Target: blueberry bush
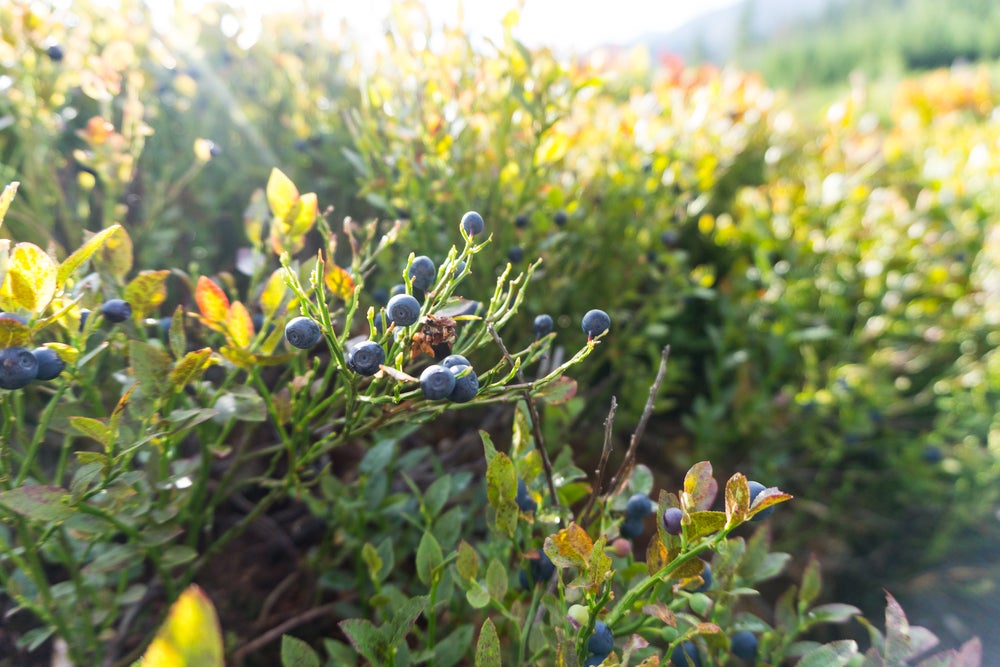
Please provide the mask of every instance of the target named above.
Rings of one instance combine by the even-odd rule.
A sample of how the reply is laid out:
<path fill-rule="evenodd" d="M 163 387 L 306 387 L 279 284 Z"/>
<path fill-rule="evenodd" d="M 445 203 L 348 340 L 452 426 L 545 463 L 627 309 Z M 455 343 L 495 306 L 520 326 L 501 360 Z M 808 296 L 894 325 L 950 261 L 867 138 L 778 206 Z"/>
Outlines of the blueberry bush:
<path fill-rule="evenodd" d="M 997 647 L 972 638 L 992 607 L 998 574 L 997 278 L 997 72 L 985 66 L 958 66 L 903 80 L 885 100 L 856 78 L 849 93 L 814 118 L 751 72 L 691 66 L 640 52 L 597 52 L 573 60 L 519 43 L 516 10 L 504 19 L 501 39 L 483 42 L 453 24 L 434 24 L 419 2 L 394 2 L 383 45 L 357 44 L 322 29 L 322 14 L 274 13 L 259 26 L 225 3 L 163 23 L 143 2 L 53 4 L 15 0 L 0 9 L 0 494 L 0 665 L 411 665 L 974 665 L 995 663 Z"/>

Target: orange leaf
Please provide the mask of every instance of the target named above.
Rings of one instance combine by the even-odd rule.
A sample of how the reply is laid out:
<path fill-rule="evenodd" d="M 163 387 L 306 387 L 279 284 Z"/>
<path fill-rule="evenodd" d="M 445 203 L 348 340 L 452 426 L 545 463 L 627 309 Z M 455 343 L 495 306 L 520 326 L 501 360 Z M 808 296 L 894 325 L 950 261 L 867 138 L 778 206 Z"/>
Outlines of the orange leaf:
<path fill-rule="evenodd" d="M 559 531 L 551 538 L 559 556 L 567 559 L 577 565 L 586 568 L 593 548 L 593 542 L 585 530 L 576 523 L 571 523 L 568 527 Z"/>
<path fill-rule="evenodd" d="M 349 273 L 344 269 L 334 264 L 327 265 L 324 279 L 327 287 L 334 295 L 345 301 L 349 299 L 355 290 L 355 284 Z"/>
<path fill-rule="evenodd" d="M 228 336 L 233 345 L 242 348 L 248 347 L 253 337 L 254 332 L 254 328 L 250 313 L 240 301 L 234 301 L 230 307 L 226 320 L 226 328 Z"/>
<path fill-rule="evenodd" d="M 195 291 L 195 300 L 206 324 L 217 330 L 226 322 L 230 306 L 228 298 L 223 290 L 216 283 L 202 275 L 198 280 Z"/>

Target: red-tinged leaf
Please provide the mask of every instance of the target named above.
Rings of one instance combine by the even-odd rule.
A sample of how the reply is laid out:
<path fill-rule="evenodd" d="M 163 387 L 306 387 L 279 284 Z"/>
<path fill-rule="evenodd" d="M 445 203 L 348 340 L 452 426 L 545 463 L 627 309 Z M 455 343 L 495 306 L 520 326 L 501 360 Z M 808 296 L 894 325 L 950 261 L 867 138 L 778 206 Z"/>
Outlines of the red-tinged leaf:
<path fill-rule="evenodd" d="M 30 345 L 31 341 L 31 331 L 29 327 L 14 319 L 9 317 L 5 318 L 0 318 L 0 348 L 19 346 L 25 347 Z"/>
<path fill-rule="evenodd" d="M 228 316 L 230 305 L 229 300 L 222 288 L 205 276 L 200 276 L 197 282 L 195 292 L 195 299 L 205 324 L 213 329 L 222 330 Z"/>
<path fill-rule="evenodd" d="M 207 347 L 186 354 L 176 363 L 169 377 L 169 382 L 174 391 L 180 391 L 188 384 L 198 378 L 211 364 L 212 349 Z"/>
<path fill-rule="evenodd" d="M 688 494 L 693 504 L 686 508 L 689 512 L 708 509 L 713 503 L 718 491 L 718 483 L 714 478 L 711 463 L 707 461 L 702 461 L 693 465 L 686 475 L 684 482 L 684 492 Z"/>
<path fill-rule="evenodd" d="M 767 508 L 792 499 L 792 495 L 786 493 L 775 487 L 770 487 L 761 491 L 755 498 L 749 512 L 748 516 L 752 516 Z"/>
<path fill-rule="evenodd" d="M 61 522 L 71 517 L 75 512 L 74 508 L 70 505 L 71 497 L 65 490 L 59 487 L 38 485 L 28 485 L 0 492 L 0 506 L 29 519 L 45 522 Z"/>
<path fill-rule="evenodd" d="M 742 522 L 746 520 L 750 503 L 748 482 L 745 476 L 741 473 L 735 473 L 727 482 L 725 493 L 725 508 L 727 519 L 727 525 L 734 525 Z"/>
<path fill-rule="evenodd" d="M 342 300 L 347 301 L 353 294 L 356 287 L 355 282 L 347 271 L 341 267 L 331 263 L 327 265 L 324 278 L 326 286 L 333 294 Z"/>
<path fill-rule="evenodd" d="M 57 287 L 61 288 L 69 277 L 87 261 L 114 235 L 124 231 L 121 225 L 115 224 L 89 237 L 77 250 L 72 253 L 59 265 L 57 275 Z"/>
<path fill-rule="evenodd" d="M 289 177 L 277 168 L 272 168 L 266 187 L 266 195 L 269 206 L 273 215 L 280 220 L 285 220 L 299 201 L 299 191 Z"/>
<path fill-rule="evenodd" d="M 124 298 L 132 306 L 134 319 L 141 319 L 155 312 L 166 299 L 167 291 L 165 281 L 172 271 L 168 270 L 159 270 L 155 271 L 142 271 L 128 283 L 124 291 Z"/>
<path fill-rule="evenodd" d="M 230 342 L 235 346 L 244 349 L 248 347 L 253 338 L 254 332 L 254 327 L 250 313 L 240 301 L 234 301 L 231 305 L 226 320 L 226 332 Z"/>

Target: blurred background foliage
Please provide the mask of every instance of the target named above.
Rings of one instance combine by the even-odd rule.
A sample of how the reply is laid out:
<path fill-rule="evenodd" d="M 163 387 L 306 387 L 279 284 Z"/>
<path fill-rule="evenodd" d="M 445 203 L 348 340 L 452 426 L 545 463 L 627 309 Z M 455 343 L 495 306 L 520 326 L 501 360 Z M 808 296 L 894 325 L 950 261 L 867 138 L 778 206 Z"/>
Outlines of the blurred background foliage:
<path fill-rule="evenodd" d="M 778 485 L 797 496 L 796 509 L 776 517 L 778 547 L 820 553 L 837 598 L 879 606 L 880 585 L 913 596 L 911 619 L 923 623 L 919 595 L 949 598 L 950 629 L 967 630 L 996 599 L 1000 498 L 1000 330 L 1000 132 L 997 11 L 986 0 L 943 3 L 912 0 L 900 15 L 896 2 L 840 2 L 808 36 L 759 45 L 748 37 L 738 58 L 746 69 L 692 63 L 641 49 L 605 49 L 571 59 L 517 42 L 517 13 L 509 14 L 502 41 L 477 43 L 459 28 L 434 26 L 417 2 L 397 3 L 372 58 L 357 45 L 322 33 L 318 16 L 274 13 L 249 47 L 239 39 L 246 17 L 222 3 L 159 28 L 142 3 L 122 0 L 114 8 L 82 1 L 65 10 L 17 0 L 0 6 L 0 182 L 22 182 L 2 234 L 66 249 L 76 247 L 84 234 L 120 221 L 131 235 L 138 267 L 238 267 L 254 191 L 276 165 L 341 215 L 405 219 L 401 241 L 368 284 L 374 304 L 399 280 L 395 269 L 411 250 L 442 260 L 463 211 L 480 211 L 494 239 L 479 265 L 500 268 L 541 256 L 546 290 L 530 294 L 521 316 L 527 341 L 535 314 L 550 313 L 559 332 L 577 328 L 580 312 L 599 307 L 612 314 L 613 331 L 586 368 L 563 435 L 583 457 L 596 454 L 610 395 L 617 395 L 622 433 L 635 423 L 663 344 L 673 346 L 668 380 L 641 459 L 667 481 L 698 459 Z M 826 91 L 823 103 L 804 106 L 781 87 Z M 481 270 L 470 278 L 470 294 L 490 288 L 496 274 Z"/>

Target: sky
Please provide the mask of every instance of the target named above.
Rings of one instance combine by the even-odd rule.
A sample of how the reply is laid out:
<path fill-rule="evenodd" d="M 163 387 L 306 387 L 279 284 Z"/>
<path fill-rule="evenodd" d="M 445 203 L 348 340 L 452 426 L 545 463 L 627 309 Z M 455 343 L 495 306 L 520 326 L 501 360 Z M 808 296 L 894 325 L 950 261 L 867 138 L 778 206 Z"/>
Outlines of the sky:
<path fill-rule="evenodd" d="M 703 13 L 735 3 L 739 0 L 524 0 L 524 5 L 515 35 L 528 46 L 548 46 L 563 50 L 580 50 L 607 43 L 623 43 L 645 33 L 668 31 Z M 230 0 L 230 4 L 241 4 L 252 15 L 275 7 L 285 10 L 298 6 L 320 7 L 330 17 L 343 17 L 358 35 L 376 38 L 381 34 L 382 20 L 388 13 L 391 0 L 240 0 Z M 503 16 L 516 4 L 513 0 L 423 0 L 434 19 L 454 23 L 460 2 L 463 8 L 464 24 L 469 31 L 480 36 L 498 37 Z M 194 9 L 203 0 L 184 0 L 186 5 Z"/>

